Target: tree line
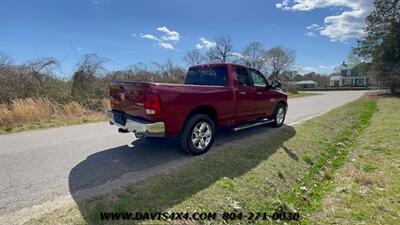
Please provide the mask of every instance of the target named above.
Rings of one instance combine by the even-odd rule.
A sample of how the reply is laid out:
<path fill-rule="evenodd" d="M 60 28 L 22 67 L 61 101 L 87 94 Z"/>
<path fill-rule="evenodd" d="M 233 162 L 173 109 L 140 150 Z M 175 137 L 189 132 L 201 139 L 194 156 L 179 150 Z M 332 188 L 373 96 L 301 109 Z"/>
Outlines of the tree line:
<path fill-rule="evenodd" d="M 82 56 L 79 62 L 75 65 L 75 69 L 71 75 L 65 78 L 59 76 L 60 66 L 60 62 L 53 58 L 44 58 L 33 60 L 20 64 L 15 64 L 12 58 L 4 54 L 0 54 L 0 103 L 6 104 L 15 99 L 36 98 L 46 98 L 52 101 L 63 104 L 75 101 L 90 109 L 99 110 L 102 100 L 108 97 L 109 89 L 109 84 L 114 81 L 167 82 L 178 83 L 182 82 L 186 71 L 178 65 L 173 64 L 171 60 L 167 60 L 167 62 L 162 64 L 158 63 L 148 63 L 150 64 L 138 63 L 133 65 L 124 70 L 107 71 L 105 67 L 106 59 L 95 54 L 89 54 Z"/>
<path fill-rule="evenodd" d="M 364 30 L 366 35 L 358 40 L 358 45 L 353 50 L 353 54 L 359 57 L 361 62 L 360 67 L 364 70 L 374 74 L 389 87 L 392 93 L 395 93 L 400 87 L 400 0 L 374 0 L 374 8 L 371 14 L 366 19 L 367 26 Z"/>
<path fill-rule="evenodd" d="M 108 71 L 105 66 L 108 60 L 96 54 L 86 54 L 76 63 L 74 71 L 67 77 L 59 77 L 59 72 L 62 64 L 55 58 L 43 58 L 27 61 L 21 64 L 16 64 L 10 56 L 0 53 L 0 103 L 10 103 L 13 99 L 36 98 L 43 97 L 59 103 L 67 103 L 75 100 L 89 109 L 98 109 L 101 100 L 108 97 L 109 84 L 114 81 L 125 81 L 183 83 L 187 68 L 168 60 L 164 63 L 153 62 L 149 63 L 138 63 L 130 66 L 123 70 Z M 186 53 L 182 60 L 187 66 L 197 65 L 202 63 L 217 62 L 228 62 L 244 64 L 258 69 L 264 73 L 270 75 L 271 79 L 289 80 L 293 78 L 286 75 L 295 62 L 295 54 L 293 50 L 279 46 L 266 50 L 260 42 L 250 43 L 242 52 L 235 52 L 229 36 L 222 36 L 214 40 L 215 45 L 208 49 L 207 53 L 203 55 L 197 48 Z"/>
<path fill-rule="evenodd" d="M 296 55 L 294 50 L 281 46 L 277 46 L 270 49 L 265 49 L 261 42 L 250 42 L 242 51 L 238 52 L 235 51 L 233 45 L 229 36 L 222 36 L 216 38 L 214 41 L 214 46 L 210 47 L 205 56 L 198 49 L 194 49 L 186 53 L 183 59 L 187 66 L 192 66 L 207 62 L 221 62 L 219 63 L 229 62 L 243 64 L 259 70 L 270 77 L 270 79 L 279 79 L 281 74 L 285 71 L 287 71 L 293 67 L 296 59 Z"/>

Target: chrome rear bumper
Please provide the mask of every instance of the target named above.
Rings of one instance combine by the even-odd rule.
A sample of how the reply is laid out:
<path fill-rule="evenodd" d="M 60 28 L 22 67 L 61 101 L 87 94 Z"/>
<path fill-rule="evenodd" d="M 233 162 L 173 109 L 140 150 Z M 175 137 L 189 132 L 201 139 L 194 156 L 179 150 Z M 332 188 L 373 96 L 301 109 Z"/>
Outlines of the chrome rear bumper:
<path fill-rule="evenodd" d="M 141 135 L 152 137 L 164 137 L 165 135 L 165 126 L 164 122 L 155 122 L 153 123 L 143 120 L 124 115 L 126 119 L 126 121 L 125 125 L 118 123 L 115 118 L 115 113 L 118 113 L 112 110 L 108 110 L 107 113 L 110 118 L 110 124 L 118 127 L 129 132 L 134 132 Z"/>

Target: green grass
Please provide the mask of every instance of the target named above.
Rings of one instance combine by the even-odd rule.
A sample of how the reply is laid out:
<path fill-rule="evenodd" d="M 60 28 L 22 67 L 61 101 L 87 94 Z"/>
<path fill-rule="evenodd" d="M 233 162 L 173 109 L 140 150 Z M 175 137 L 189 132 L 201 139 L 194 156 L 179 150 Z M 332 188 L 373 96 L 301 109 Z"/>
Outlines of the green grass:
<path fill-rule="evenodd" d="M 289 99 L 290 98 L 294 98 L 305 97 L 310 96 L 319 95 L 318 93 L 306 92 L 299 92 L 294 94 L 292 93 L 287 93 Z"/>
<path fill-rule="evenodd" d="M 400 137 L 400 98 L 384 98 L 378 100 L 379 111 L 375 115 L 372 120 L 371 125 L 350 150 L 350 160 L 344 167 L 340 169 L 332 183 L 333 188 L 326 194 L 322 201 L 322 206 L 312 217 L 312 223 L 323 224 L 329 223 L 342 224 L 399 224 L 400 208 Z"/>
<path fill-rule="evenodd" d="M 359 111 L 359 119 L 350 126 L 339 132 L 334 142 L 326 146 L 325 147 L 325 152 L 319 155 L 312 160 L 308 158 L 304 159 L 308 162 L 311 161 L 312 167 L 309 168 L 306 175 L 302 179 L 302 181 L 297 183 L 292 190 L 288 190 L 277 197 L 276 201 L 279 202 L 278 207 L 271 205 L 270 210 L 279 210 L 279 208 L 290 206 L 292 208 L 301 213 L 302 217 L 300 224 L 309 224 L 310 214 L 320 207 L 321 199 L 326 191 L 331 189 L 331 184 L 335 171 L 339 169 L 346 162 L 349 148 L 355 144 L 357 138 L 368 125 L 373 114 L 376 110 L 376 103 L 372 101 L 365 104 L 363 110 Z"/>
<path fill-rule="evenodd" d="M 225 211 L 232 212 L 266 212 L 270 214 L 279 207 L 288 210 L 297 210 L 304 217 L 315 208 L 314 204 L 302 208 L 297 192 L 308 192 L 301 195 L 308 197 L 311 201 L 320 199 L 308 194 L 314 192 L 312 184 L 318 184 L 312 179 L 332 180 L 334 176 L 332 170 L 328 169 L 320 176 L 318 172 L 320 168 L 339 168 L 343 163 L 347 155 L 344 150 L 351 146 L 356 136 L 368 122 L 375 109 L 375 102 L 371 100 L 361 99 L 336 109 L 302 124 L 295 128 L 288 126 L 279 129 L 274 132 L 267 132 L 261 127 L 256 135 L 251 135 L 252 130 L 245 133 L 238 133 L 236 143 L 221 151 L 212 151 L 190 163 L 160 175 L 155 176 L 138 183 L 129 185 L 111 194 L 106 194 L 82 201 L 63 209 L 58 209 L 32 220 L 27 224 L 104 224 L 100 220 L 99 211 L 125 211 L 129 212 L 152 211 L 216 212 L 220 215 Z M 211 224 L 222 224 L 221 217 L 216 221 L 210 221 Z M 269 221 L 260 220 L 252 222 L 259 224 L 269 223 Z M 241 220 L 234 223 L 247 224 L 247 220 Z M 316 193 L 324 187 L 317 187 Z M 152 223 L 156 221 L 147 221 L 146 223 Z"/>
<path fill-rule="evenodd" d="M 59 127 L 73 125 L 83 124 L 87 123 L 103 121 L 107 120 L 107 116 L 105 114 L 97 113 L 96 114 L 90 115 L 86 115 L 81 117 L 71 118 L 61 118 L 41 121 L 37 121 L 24 123 L 19 123 L 9 124 L 5 126 L 0 126 L 0 135 L 3 134 L 15 133 L 18 132 L 35 130 L 46 129 L 55 127 Z"/>

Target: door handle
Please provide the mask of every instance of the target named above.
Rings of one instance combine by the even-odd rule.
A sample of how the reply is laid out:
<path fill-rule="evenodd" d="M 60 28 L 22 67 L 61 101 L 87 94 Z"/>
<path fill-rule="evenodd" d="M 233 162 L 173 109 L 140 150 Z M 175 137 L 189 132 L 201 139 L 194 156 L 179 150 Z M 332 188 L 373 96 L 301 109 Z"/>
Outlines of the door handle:
<path fill-rule="evenodd" d="M 241 91 L 237 93 L 240 95 L 246 95 L 246 92 Z"/>
<path fill-rule="evenodd" d="M 262 95 L 264 93 L 260 92 L 257 92 L 257 95 Z"/>

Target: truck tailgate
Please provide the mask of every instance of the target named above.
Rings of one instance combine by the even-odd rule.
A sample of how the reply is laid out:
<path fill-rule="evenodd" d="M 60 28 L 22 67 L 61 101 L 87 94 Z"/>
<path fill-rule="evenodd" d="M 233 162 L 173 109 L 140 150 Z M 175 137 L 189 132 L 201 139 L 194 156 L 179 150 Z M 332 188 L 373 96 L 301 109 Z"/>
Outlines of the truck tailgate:
<path fill-rule="evenodd" d="M 148 84 L 144 83 L 126 82 L 115 82 L 111 84 L 110 91 L 110 101 L 112 109 L 118 111 L 123 112 L 132 116 L 143 118 L 146 118 L 146 115 L 144 106 L 146 90 L 148 89 Z"/>

